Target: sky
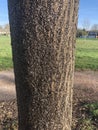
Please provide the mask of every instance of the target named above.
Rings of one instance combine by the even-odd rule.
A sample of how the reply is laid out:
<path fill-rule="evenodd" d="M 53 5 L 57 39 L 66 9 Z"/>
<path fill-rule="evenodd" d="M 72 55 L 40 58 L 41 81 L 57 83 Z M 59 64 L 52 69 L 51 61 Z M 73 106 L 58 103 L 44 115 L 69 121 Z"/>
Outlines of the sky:
<path fill-rule="evenodd" d="M 94 24 L 98 24 L 98 0 L 80 0 L 79 8 L 78 17 L 78 26 L 79 28 L 83 28 L 83 25 L 84 21 L 88 21 L 90 26 L 90 27 Z M 8 23 L 8 13 L 7 4 L 7 0 L 0 0 L 0 25 L 4 25 Z"/>
<path fill-rule="evenodd" d="M 98 0 L 80 0 L 79 8 L 78 17 L 78 27 L 81 28 L 85 28 L 83 27 L 84 21 L 88 21 L 90 27 L 88 28 L 91 28 L 93 26 L 91 25 L 98 24 Z"/>
<path fill-rule="evenodd" d="M 8 23 L 8 13 L 7 4 L 7 0 L 0 0 L 0 25 L 4 25 Z"/>

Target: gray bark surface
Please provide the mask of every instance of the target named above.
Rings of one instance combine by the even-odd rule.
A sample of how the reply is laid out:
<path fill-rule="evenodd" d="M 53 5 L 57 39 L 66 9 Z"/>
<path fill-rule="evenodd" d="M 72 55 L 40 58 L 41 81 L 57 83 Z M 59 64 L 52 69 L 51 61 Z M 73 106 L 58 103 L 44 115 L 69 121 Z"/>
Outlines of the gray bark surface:
<path fill-rule="evenodd" d="M 13 56 L 14 66 L 15 78 L 17 97 L 18 106 L 19 126 L 19 130 L 71 130 L 72 110 L 72 91 L 73 83 L 74 61 L 74 55 L 75 41 L 77 21 L 78 0 L 26 0 L 9 0 L 9 13 L 10 19 L 11 35 Z"/>

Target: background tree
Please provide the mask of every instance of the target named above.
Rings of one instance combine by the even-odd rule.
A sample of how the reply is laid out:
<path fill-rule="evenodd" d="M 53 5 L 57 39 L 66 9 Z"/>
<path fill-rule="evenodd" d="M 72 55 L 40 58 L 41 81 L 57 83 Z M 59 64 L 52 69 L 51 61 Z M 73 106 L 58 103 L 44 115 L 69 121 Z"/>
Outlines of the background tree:
<path fill-rule="evenodd" d="M 0 26 L 0 30 L 1 32 L 3 28 L 1 27 L 3 26 Z"/>
<path fill-rule="evenodd" d="M 76 37 L 80 37 L 88 35 L 88 31 L 87 31 L 84 29 L 77 29 L 77 32 Z"/>
<path fill-rule="evenodd" d="M 98 31 L 98 24 L 94 24 L 91 28 L 92 31 Z"/>
<path fill-rule="evenodd" d="M 16 89 L 17 93 L 18 112 L 19 122 L 19 130 L 71 130 L 72 112 L 72 89 L 73 83 L 74 61 L 74 52 L 76 32 L 77 20 L 78 4 L 78 0 L 36 0 L 38 1 L 30 0 L 8 0 L 9 4 L 9 11 L 11 31 L 11 36 L 13 56 L 15 76 Z"/>
<path fill-rule="evenodd" d="M 90 26 L 90 21 L 88 19 L 84 19 L 84 21 L 82 22 L 83 30 L 84 28 L 87 32 L 89 30 Z"/>
<path fill-rule="evenodd" d="M 1 25 L 0 27 L 0 35 L 2 35 L 2 29 L 3 29 Z"/>
<path fill-rule="evenodd" d="M 5 25 L 3 30 L 5 30 L 3 31 L 7 33 L 5 34 L 9 34 L 10 33 L 10 29 L 9 24 L 7 24 Z"/>

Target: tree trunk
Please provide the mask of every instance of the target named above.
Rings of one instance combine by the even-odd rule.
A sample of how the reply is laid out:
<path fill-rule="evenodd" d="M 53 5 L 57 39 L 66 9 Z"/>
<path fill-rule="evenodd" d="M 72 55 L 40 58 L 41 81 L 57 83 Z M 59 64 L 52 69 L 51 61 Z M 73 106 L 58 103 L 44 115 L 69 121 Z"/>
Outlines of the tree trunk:
<path fill-rule="evenodd" d="M 75 41 L 77 21 L 78 4 L 78 0 L 8 0 L 9 8 L 9 16 L 10 20 L 11 36 L 13 56 L 14 65 L 15 79 L 17 95 L 18 110 L 19 126 L 19 130 L 71 130 L 72 112 L 72 89 L 73 83 L 74 61 L 74 55 Z"/>

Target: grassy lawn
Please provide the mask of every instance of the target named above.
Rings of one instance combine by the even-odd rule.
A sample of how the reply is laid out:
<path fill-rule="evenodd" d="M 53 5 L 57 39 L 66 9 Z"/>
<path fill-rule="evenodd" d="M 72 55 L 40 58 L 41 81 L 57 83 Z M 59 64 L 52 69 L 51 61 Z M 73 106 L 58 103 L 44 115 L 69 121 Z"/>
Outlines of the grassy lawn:
<path fill-rule="evenodd" d="M 98 70 L 98 40 L 94 39 L 96 40 L 92 39 L 77 39 L 76 50 L 76 61 L 75 66 L 76 70 L 80 69 L 82 70 L 89 69 L 94 70 Z M 0 70 L 4 70 L 12 68 L 13 64 L 12 66 L 12 57 L 11 48 L 10 41 L 10 37 L 6 36 L 0 36 Z"/>
<path fill-rule="evenodd" d="M 86 39 L 88 40 L 84 39 L 77 39 L 76 50 L 76 61 L 75 68 L 77 69 L 86 70 L 84 69 L 98 70 L 98 40 L 96 39 Z"/>
<path fill-rule="evenodd" d="M 12 55 L 11 51 L 10 38 L 9 36 L 0 36 L 0 70 L 6 70 L 12 68 L 13 64 L 12 66 Z"/>

